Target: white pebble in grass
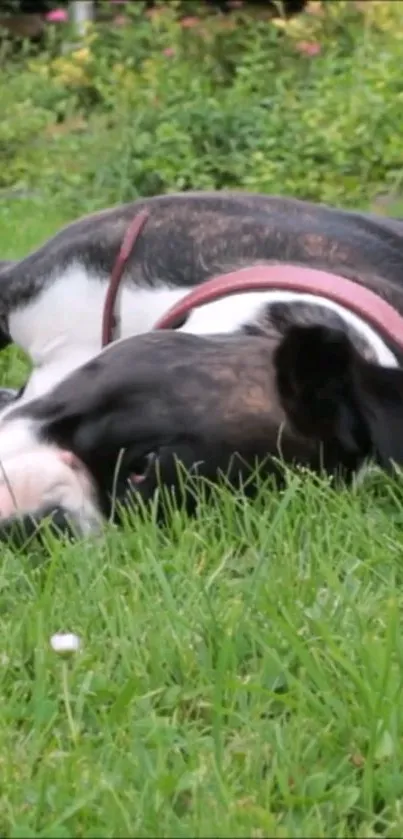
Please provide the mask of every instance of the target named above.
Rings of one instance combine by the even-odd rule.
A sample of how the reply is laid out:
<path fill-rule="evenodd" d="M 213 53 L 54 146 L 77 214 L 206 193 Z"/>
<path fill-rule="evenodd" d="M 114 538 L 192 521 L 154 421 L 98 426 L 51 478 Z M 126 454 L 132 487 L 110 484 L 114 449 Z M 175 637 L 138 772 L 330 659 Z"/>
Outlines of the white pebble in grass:
<path fill-rule="evenodd" d="M 53 650 L 58 653 L 71 653 L 75 652 L 79 649 L 81 644 L 80 640 L 78 636 L 72 633 L 59 633 L 52 636 L 50 640 L 50 643 Z"/>

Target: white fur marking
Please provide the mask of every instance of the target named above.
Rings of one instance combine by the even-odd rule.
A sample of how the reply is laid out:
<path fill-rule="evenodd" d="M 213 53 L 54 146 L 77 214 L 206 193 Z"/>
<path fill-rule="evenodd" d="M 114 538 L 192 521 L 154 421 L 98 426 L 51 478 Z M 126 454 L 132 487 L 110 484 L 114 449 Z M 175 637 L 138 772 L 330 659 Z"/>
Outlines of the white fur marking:
<path fill-rule="evenodd" d="M 11 409 L 8 407 L 0 414 L 0 460 L 3 464 L 7 458 L 30 451 L 38 445 L 37 432 L 38 426 L 32 419 L 25 417 L 8 420 L 8 415 Z"/>
<path fill-rule="evenodd" d="M 242 325 L 255 319 L 260 308 L 264 305 L 279 303 L 287 303 L 302 302 L 325 307 L 334 311 L 363 337 L 373 349 L 380 366 L 397 367 L 398 363 L 396 358 L 373 328 L 352 312 L 338 304 L 323 297 L 316 295 L 278 290 L 264 292 L 251 292 L 246 294 L 234 295 L 206 305 L 194 311 L 181 331 L 199 334 L 212 334 L 220 332 L 231 332 L 239 329 Z"/>
<path fill-rule="evenodd" d="M 61 506 L 72 516 L 81 533 L 85 533 L 100 529 L 102 525 L 102 516 L 97 507 L 95 491 L 92 479 L 83 464 L 71 457 L 68 452 L 63 452 L 54 446 L 45 444 L 34 444 L 32 448 L 14 456 L 9 456 L 1 462 L 0 481 L 0 519 L 9 517 L 19 513 L 28 513 L 37 510 L 42 506 Z"/>
<path fill-rule="evenodd" d="M 31 304 L 12 313 L 10 317 L 10 332 L 14 341 L 26 351 L 33 361 L 34 369 L 24 395 L 25 401 L 43 394 L 72 371 L 100 352 L 102 316 L 107 286 L 105 280 L 89 273 L 80 263 L 74 263 L 59 278 L 50 283 Z M 181 331 L 203 335 L 234 332 L 247 322 L 252 322 L 263 305 L 272 303 L 300 301 L 325 306 L 336 312 L 372 345 L 379 364 L 386 366 L 397 366 L 397 360 L 374 330 L 357 316 L 340 305 L 320 296 L 275 290 L 233 295 L 201 307 L 193 311 Z M 116 303 L 116 313 L 118 318 L 117 339 L 122 339 L 151 330 L 158 319 L 175 303 L 189 292 L 190 288 L 169 288 L 161 283 L 154 288 L 139 288 L 127 283 L 122 284 Z"/>

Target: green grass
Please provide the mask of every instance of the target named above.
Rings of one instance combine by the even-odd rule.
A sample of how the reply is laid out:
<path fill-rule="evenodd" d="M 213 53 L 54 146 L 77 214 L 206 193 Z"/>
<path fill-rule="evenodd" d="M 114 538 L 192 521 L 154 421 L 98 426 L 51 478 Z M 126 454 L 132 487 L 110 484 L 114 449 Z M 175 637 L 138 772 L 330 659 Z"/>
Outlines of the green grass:
<path fill-rule="evenodd" d="M 403 601 L 403 493 L 400 483 L 374 476 L 365 488 L 337 493 L 323 483 L 294 474 L 282 495 L 263 488 L 254 504 L 220 490 L 215 501 L 192 522 L 177 513 L 166 533 L 134 516 L 123 532 L 111 529 L 102 544 L 61 545 L 50 538 L 44 552 L 33 548 L 30 555 L 3 550 L 0 571 L 0 696 L 0 835 L 8 837 L 210 836 L 293 837 L 309 836 L 399 837 L 403 830 L 403 639 L 401 630 Z M 67 221 L 62 208 L 15 200 L 0 207 L 0 255 L 14 257 L 27 252 Z M 50 649 L 49 638 L 57 631 L 74 631 L 82 639 L 82 650 L 66 663 Z M 24 372 L 22 359 L 11 351 L 2 355 L 2 380 L 18 384 Z"/>

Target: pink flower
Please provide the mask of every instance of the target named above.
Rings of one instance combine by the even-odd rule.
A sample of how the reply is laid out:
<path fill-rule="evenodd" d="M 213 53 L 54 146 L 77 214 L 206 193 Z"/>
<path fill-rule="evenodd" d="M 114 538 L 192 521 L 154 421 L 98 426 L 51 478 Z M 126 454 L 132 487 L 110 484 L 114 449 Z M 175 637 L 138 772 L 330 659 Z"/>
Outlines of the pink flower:
<path fill-rule="evenodd" d="M 307 6 L 305 8 L 305 13 L 307 13 L 311 15 L 319 17 L 323 17 L 324 15 L 324 10 L 322 7 L 321 3 L 314 0 L 313 2 L 308 2 Z"/>
<path fill-rule="evenodd" d="M 171 47 L 168 47 L 163 50 L 163 54 L 167 57 L 171 58 L 175 56 L 175 49 Z"/>
<path fill-rule="evenodd" d="M 298 52 L 305 55 L 312 57 L 317 56 L 321 51 L 321 46 L 318 42 L 300 41 L 295 44 L 295 45 Z"/>
<path fill-rule="evenodd" d="M 153 18 L 158 19 L 162 14 L 162 9 L 154 8 L 150 8 L 152 9 L 147 9 L 145 13 L 146 17 L 152 20 Z"/>
<path fill-rule="evenodd" d="M 49 22 L 68 22 L 68 12 L 60 8 L 58 9 L 54 9 L 49 12 L 45 15 L 45 19 Z"/>
<path fill-rule="evenodd" d="M 199 18 L 194 16 L 186 16 L 188 17 L 184 17 L 181 21 L 181 26 L 184 28 L 193 28 L 199 24 L 200 22 Z"/>
<path fill-rule="evenodd" d="M 129 23 L 129 18 L 123 15 L 119 15 L 114 18 L 114 23 L 118 26 L 123 26 Z"/>

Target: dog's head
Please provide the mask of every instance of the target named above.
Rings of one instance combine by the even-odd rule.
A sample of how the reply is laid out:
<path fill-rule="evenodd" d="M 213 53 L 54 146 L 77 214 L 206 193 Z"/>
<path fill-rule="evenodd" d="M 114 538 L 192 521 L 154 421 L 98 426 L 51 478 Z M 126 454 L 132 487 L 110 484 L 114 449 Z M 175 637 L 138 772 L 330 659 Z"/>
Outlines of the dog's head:
<path fill-rule="evenodd" d="M 265 461 L 267 470 L 278 474 L 278 459 L 333 473 L 340 471 L 349 476 L 371 455 L 384 468 L 403 463 L 403 370 L 381 367 L 364 359 L 344 331 L 326 326 L 291 326 L 280 339 L 259 334 L 212 339 L 176 333 L 154 333 L 119 342 L 72 374 L 44 397 L 12 410 L 0 427 L 0 451 L 14 494 L 19 494 L 18 515 L 56 506 L 69 510 L 82 534 L 98 527 L 101 516 L 106 513 L 119 456 L 123 450 L 121 487 L 126 494 L 128 474 L 137 473 L 134 491 L 149 498 L 160 481 L 174 487 L 177 480 L 173 466 L 176 455 L 190 469 L 213 481 L 230 470 L 233 481 L 247 467 Z M 13 422 L 17 422 L 17 439 L 31 441 L 31 447 L 15 459 L 7 458 L 4 433 L 13 436 Z M 0 512 L 6 527 L 13 512 L 13 495 L 4 486 Z M 53 460 L 46 471 L 43 459 L 46 449 Z M 23 475 L 34 475 L 29 485 L 21 483 Z M 73 452 L 75 457 L 61 455 L 62 451 Z"/>

